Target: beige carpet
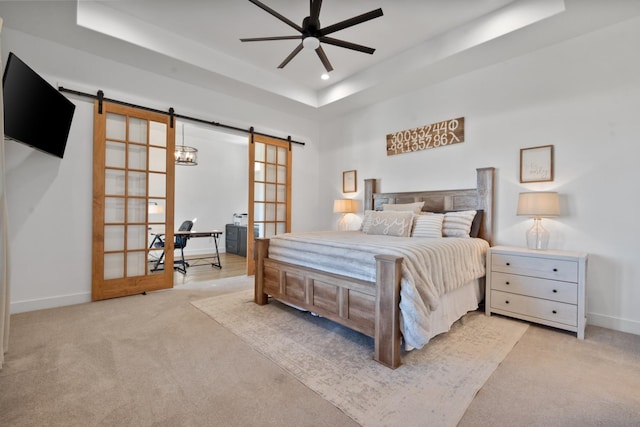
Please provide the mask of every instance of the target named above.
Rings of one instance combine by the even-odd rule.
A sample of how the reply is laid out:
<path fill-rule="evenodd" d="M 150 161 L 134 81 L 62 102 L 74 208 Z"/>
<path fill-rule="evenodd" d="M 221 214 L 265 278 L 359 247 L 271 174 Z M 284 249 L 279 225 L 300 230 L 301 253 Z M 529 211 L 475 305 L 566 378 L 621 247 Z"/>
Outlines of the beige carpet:
<path fill-rule="evenodd" d="M 525 332 L 528 325 L 499 317 L 488 317 L 478 312 L 472 312 L 456 323 L 450 332 L 435 338 L 423 349 L 403 354 L 403 366 L 393 371 L 372 361 L 373 339 L 339 326 L 332 322 L 294 309 L 274 301 L 264 307 L 253 304 L 253 291 L 243 291 L 192 302 L 197 307 L 289 372 L 303 383 L 335 405 L 363 426 L 394 425 L 414 425 L 425 422 L 432 426 L 456 426 L 477 392 Z"/>

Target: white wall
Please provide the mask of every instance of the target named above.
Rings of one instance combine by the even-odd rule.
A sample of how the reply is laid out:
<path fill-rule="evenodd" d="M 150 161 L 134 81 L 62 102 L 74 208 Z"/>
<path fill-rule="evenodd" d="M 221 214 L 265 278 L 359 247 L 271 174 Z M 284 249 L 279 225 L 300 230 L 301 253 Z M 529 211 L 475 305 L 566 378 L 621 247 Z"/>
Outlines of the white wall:
<path fill-rule="evenodd" d="M 6 148 L 7 193 L 9 216 L 11 308 L 13 313 L 89 301 L 91 286 L 91 251 L 93 103 L 88 99 L 70 96 L 76 108 L 65 155 L 62 160 L 35 151 L 18 143 L 8 142 Z M 105 59 L 12 30 L 6 21 L 2 41 L 3 64 L 11 50 L 53 85 L 93 93 L 102 88 L 107 97 L 165 110 L 172 107 L 180 114 L 208 119 L 244 128 L 254 126 L 257 131 L 284 136 L 291 135 L 293 139 L 307 142 L 304 147 L 293 145 L 293 180 L 299 184 L 293 184 L 293 229 L 313 229 L 317 192 L 318 166 L 317 125 L 305 119 L 289 115 Z M 235 204 L 223 215 L 226 222 L 239 207 Z"/>
<path fill-rule="evenodd" d="M 379 178 L 382 192 L 475 187 L 475 168 L 489 166 L 497 167 L 497 206 L 495 244 L 526 246 L 524 235 L 531 221 L 515 215 L 518 192 L 529 190 L 554 190 L 561 194 L 562 217 L 543 221 L 552 234 L 551 248 L 588 252 L 588 323 L 640 334 L 640 312 L 637 307 L 640 300 L 640 247 L 637 242 L 637 214 L 640 210 L 639 186 L 640 172 L 637 163 L 640 153 L 640 54 L 640 19 L 630 21 L 423 89 L 369 107 L 321 126 L 321 197 L 326 227 L 334 227 L 336 218 L 330 211 L 331 200 L 341 197 L 341 171 L 357 169 L 360 200 L 364 178 Z M 385 152 L 386 134 L 460 116 L 465 116 L 465 142 L 447 147 L 387 157 Z M 524 185 L 519 183 L 519 149 L 548 144 L 555 146 L 555 178 L 554 182 Z"/>

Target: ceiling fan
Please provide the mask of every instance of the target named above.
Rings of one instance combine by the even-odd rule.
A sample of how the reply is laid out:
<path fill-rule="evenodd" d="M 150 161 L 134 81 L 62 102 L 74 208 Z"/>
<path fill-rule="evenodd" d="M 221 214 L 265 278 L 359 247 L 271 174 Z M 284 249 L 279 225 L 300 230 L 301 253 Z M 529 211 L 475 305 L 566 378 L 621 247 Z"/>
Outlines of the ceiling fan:
<path fill-rule="evenodd" d="M 328 73 L 333 70 L 333 68 L 326 55 L 320 43 L 324 43 L 369 54 L 373 54 L 375 49 L 357 44 L 329 37 L 327 35 L 352 26 L 374 19 L 383 15 L 383 12 L 381 8 L 350 18 L 326 27 L 322 28 L 320 24 L 319 18 L 322 0 L 310 0 L 310 15 L 303 19 L 302 26 L 298 25 L 264 4 L 257 0 L 249 0 L 249 1 L 301 33 L 300 35 L 250 38 L 240 38 L 240 42 L 268 41 L 278 40 L 301 39 L 301 43 L 290 53 L 278 67 L 279 69 L 283 68 L 304 48 L 314 49 Z"/>

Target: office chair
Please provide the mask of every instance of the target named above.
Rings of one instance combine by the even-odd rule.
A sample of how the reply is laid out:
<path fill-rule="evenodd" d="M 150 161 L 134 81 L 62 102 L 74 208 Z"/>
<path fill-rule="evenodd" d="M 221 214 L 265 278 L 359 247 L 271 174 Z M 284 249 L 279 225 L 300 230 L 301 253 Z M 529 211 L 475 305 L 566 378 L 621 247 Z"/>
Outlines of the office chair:
<path fill-rule="evenodd" d="M 181 257 L 180 260 L 174 260 L 174 269 L 181 272 L 181 273 L 186 274 L 186 269 L 189 265 L 186 261 L 184 257 L 184 249 L 187 245 L 188 237 L 186 236 L 175 236 L 174 245 L 174 249 L 180 249 L 181 253 Z M 191 231 L 193 225 L 193 221 L 189 220 L 185 220 L 181 225 L 177 231 Z M 164 258 L 165 252 L 164 250 L 160 257 L 157 261 L 152 271 L 156 271 Z M 159 238 L 153 245 L 154 247 L 159 248 L 165 248 L 165 242 Z"/>

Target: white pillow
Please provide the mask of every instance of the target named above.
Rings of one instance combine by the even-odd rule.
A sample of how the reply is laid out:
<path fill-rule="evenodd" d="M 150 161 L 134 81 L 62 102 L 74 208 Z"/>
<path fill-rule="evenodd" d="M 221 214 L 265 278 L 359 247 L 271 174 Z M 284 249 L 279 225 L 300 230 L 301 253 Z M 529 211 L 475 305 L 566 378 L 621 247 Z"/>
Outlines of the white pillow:
<path fill-rule="evenodd" d="M 410 211 L 417 214 L 420 213 L 424 205 L 424 201 L 420 202 L 401 204 L 383 204 L 383 211 Z"/>
<path fill-rule="evenodd" d="M 443 237 L 469 237 L 472 223 L 476 213 L 475 209 L 468 211 L 447 212 L 444 216 L 443 227 Z"/>
<path fill-rule="evenodd" d="M 380 235 L 386 235 L 404 237 L 409 237 L 413 221 L 413 212 L 405 211 L 366 211 L 362 230 L 365 234 Z"/>
<path fill-rule="evenodd" d="M 425 215 L 416 215 L 414 222 L 414 227 L 412 233 L 412 237 L 424 237 L 439 238 L 443 236 L 442 226 L 443 227 L 444 214 L 436 214 L 432 213 Z"/>

